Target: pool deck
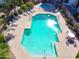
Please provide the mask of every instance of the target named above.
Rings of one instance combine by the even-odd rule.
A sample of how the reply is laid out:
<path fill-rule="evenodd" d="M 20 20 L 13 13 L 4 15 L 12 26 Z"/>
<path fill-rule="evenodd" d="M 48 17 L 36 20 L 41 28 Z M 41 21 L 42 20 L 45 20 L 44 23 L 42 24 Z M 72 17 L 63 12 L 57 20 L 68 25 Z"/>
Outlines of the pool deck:
<path fill-rule="evenodd" d="M 67 46 L 66 44 L 67 38 L 66 40 L 67 34 L 66 32 L 71 30 L 67 27 L 67 26 L 64 18 L 62 17 L 60 13 L 57 15 L 57 17 L 59 21 L 60 27 L 61 25 L 62 32 L 63 33 L 59 34 L 58 33 L 59 41 L 60 42 L 56 43 L 58 55 L 60 58 L 73 59 L 75 59 L 75 57 L 79 49 L 79 46 L 75 47 L 72 45 Z"/>
<path fill-rule="evenodd" d="M 41 9 L 40 11 L 39 9 L 33 13 L 28 14 L 30 15 L 25 16 L 21 15 L 21 17 L 18 21 L 18 24 L 17 29 L 16 27 L 14 34 L 15 32 L 15 38 L 10 40 L 8 43 L 10 47 L 11 50 L 16 58 L 17 59 L 43 59 L 43 57 L 34 57 L 27 52 L 24 52 L 26 51 L 22 48 L 21 43 L 22 38 L 23 34 L 24 28 L 30 28 L 31 26 L 31 21 L 32 23 L 31 17 L 37 14 L 42 13 L 46 13 L 56 15 L 58 19 L 58 21 L 61 27 L 62 31 L 62 33 L 58 34 L 59 40 L 58 44 L 57 42 L 56 45 L 56 49 L 58 54 L 58 58 L 47 57 L 46 59 L 68 59 L 66 58 L 71 59 L 76 59 L 74 58 L 79 49 L 79 46 L 75 48 L 75 47 L 72 46 L 74 45 L 68 46 L 66 44 L 66 35 L 67 37 L 66 31 L 70 29 L 64 24 L 66 24 L 64 20 L 65 20 L 58 11 L 58 13 L 55 13 L 47 12 Z"/>

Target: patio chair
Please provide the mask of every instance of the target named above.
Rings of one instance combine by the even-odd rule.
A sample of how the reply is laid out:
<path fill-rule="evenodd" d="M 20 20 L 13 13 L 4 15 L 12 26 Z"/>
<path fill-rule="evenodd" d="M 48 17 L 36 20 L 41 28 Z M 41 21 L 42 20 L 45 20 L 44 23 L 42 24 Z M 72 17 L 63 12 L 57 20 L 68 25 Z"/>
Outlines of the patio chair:
<path fill-rule="evenodd" d="M 17 23 L 13 22 L 13 23 L 8 26 L 10 27 L 17 27 Z"/>
<path fill-rule="evenodd" d="M 66 43 L 69 47 L 69 44 L 74 44 L 76 42 L 69 37 L 67 37 L 67 39 Z"/>
<path fill-rule="evenodd" d="M 15 31 L 15 28 L 9 27 L 11 28 L 8 28 L 7 32 L 9 32 L 11 30 Z"/>
<path fill-rule="evenodd" d="M 27 14 L 26 13 L 22 13 L 23 16 L 27 16 Z"/>
<path fill-rule="evenodd" d="M 73 38 L 75 38 L 75 33 L 72 32 L 72 31 L 68 31 L 66 32 L 68 36 L 68 37 Z"/>
<path fill-rule="evenodd" d="M 30 11 L 26 11 L 27 15 L 28 14 L 32 13 Z"/>
<path fill-rule="evenodd" d="M 30 10 L 31 13 L 35 12 L 35 10 Z"/>
<path fill-rule="evenodd" d="M 71 43 L 74 47 L 77 47 L 77 43 L 73 40 L 71 40 L 73 39 L 68 37 L 67 41 L 66 42 L 66 43 L 68 47 Z"/>
<path fill-rule="evenodd" d="M 14 21 L 15 20 L 18 20 L 18 17 L 17 16 L 13 16 Z"/>
<path fill-rule="evenodd" d="M 5 36 L 6 42 L 9 42 L 10 40 L 15 38 L 15 35 L 9 33 Z"/>
<path fill-rule="evenodd" d="M 18 18 L 21 18 L 21 16 L 18 16 Z"/>

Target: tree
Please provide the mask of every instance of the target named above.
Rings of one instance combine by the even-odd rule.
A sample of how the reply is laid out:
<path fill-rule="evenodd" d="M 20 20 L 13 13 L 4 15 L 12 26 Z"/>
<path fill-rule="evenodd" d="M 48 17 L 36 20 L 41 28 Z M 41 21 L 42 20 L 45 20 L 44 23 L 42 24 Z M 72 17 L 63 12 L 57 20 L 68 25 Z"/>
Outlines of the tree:
<path fill-rule="evenodd" d="M 9 57 L 9 46 L 5 43 L 0 43 L 0 59 L 9 59 L 10 55 Z"/>
<path fill-rule="evenodd" d="M 4 35 L 0 34 L 0 59 L 9 59 L 9 47 L 5 41 L 4 39 Z"/>
<path fill-rule="evenodd" d="M 0 43 L 5 42 L 4 37 L 4 36 L 0 34 Z"/>
<path fill-rule="evenodd" d="M 34 4 L 31 2 L 27 2 L 26 5 L 29 9 L 33 8 Z"/>
<path fill-rule="evenodd" d="M 12 13 L 11 14 L 11 10 L 14 10 L 14 13 L 16 13 L 16 6 L 19 5 L 21 4 L 19 3 L 23 3 L 21 1 L 23 0 L 5 0 L 5 3 L 3 3 L 3 8 L 7 21 L 5 22 L 8 22 L 10 18 Z"/>
<path fill-rule="evenodd" d="M 26 3 L 27 2 L 31 0 L 23 0 L 23 3 Z"/>
<path fill-rule="evenodd" d="M 27 8 L 28 7 L 24 4 L 23 5 L 22 3 L 21 8 L 24 12 Z"/>

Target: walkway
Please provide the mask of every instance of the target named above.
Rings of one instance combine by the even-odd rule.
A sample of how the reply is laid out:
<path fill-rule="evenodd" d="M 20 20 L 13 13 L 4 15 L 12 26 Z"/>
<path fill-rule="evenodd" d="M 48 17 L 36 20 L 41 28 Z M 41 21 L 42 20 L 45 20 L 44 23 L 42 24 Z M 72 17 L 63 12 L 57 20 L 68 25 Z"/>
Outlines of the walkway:
<path fill-rule="evenodd" d="M 67 38 L 66 40 L 67 34 L 66 32 L 71 30 L 67 27 L 65 20 L 61 15 L 60 12 L 57 16 L 59 21 L 60 27 L 61 25 L 62 33 L 58 35 L 59 39 L 59 43 L 56 44 L 57 48 L 57 50 L 59 58 L 64 58 L 62 59 L 67 58 L 73 59 L 71 58 L 75 59 L 75 57 L 79 49 L 79 45 L 78 47 L 74 47 L 73 45 L 67 46 L 66 44 Z"/>

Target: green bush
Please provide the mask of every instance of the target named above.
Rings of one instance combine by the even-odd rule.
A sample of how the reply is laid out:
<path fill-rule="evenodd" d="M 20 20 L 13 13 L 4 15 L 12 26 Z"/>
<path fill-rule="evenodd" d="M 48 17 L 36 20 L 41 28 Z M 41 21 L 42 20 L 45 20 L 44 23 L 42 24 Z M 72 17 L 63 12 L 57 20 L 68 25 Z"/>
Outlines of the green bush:
<path fill-rule="evenodd" d="M 1 33 L 0 35 L 0 59 L 9 59 L 9 47 L 6 42 L 5 43 L 4 37 Z"/>
<path fill-rule="evenodd" d="M 68 26 L 71 30 L 76 31 L 78 28 L 79 30 L 79 25 L 78 24 L 74 24 L 72 21 L 68 21 L 66 20 Z"/>
<path fill-rule="evenodd" d="M 24 11 L 31 10 L 29 9 L 33 8 L 33 5 L 35 5 L 31 2 L 27 2 L 27 3 L 21 5 L 21 9 Z"/>
<path fill-rule="evenodd" d="M 5 43 L 0 43 L 0 59 L 9 59 L 9 46 Z"/>
<path fill-rule="evenodd" d="M 60 9 L 60 13 L 63 15 L 66 20 L 66 24 L 72 31 L 76 32 L 76 35 L 79 36 L 79 24 L 75 24 L 73 21 L 74 19 L 73 18 L 75 17 L 75 22 L 76 20 L 79 21 L 78 17 L 79 19 L 78 15 L 79 15 L 77 12 L 74 16 L 74 17 L 69 17 L 65 11 L 64 9 Z"/>
<path fill-rule="evenodd" d="M 29 8 L 30 7 L 26 6 L 26 10 L 25 11 L 29 10 Z"/>
<path fill-rule="evenodd" d="M 76 58 L 79 58 L 79 51 L 76 56 Z"/>
<path fill-rule="evenodd" d="M 27 2 L 26 5 L 28 8 L 29 9 L 33 8 L 34 4 L 31 2 Z"/>
<path fill-rule="evenodd" d="M 76 35 L 79 36 L 79 24 L 76 24 L 72 22 L 72 21 L 68 19 L 69 20 L 66 20 L 67 25 L 72 31 L 76 32 Z"/>
<path fill-rule="evenodd" d="M 22 4 L 21 7 L 21 8 L 24 12 L 27 8 L 26 4 Z"/>
<path fill-rule="evenodd" d="M 0 34 L 0 43 L 5 42 L 4 37 L 4 35 Z"/>

